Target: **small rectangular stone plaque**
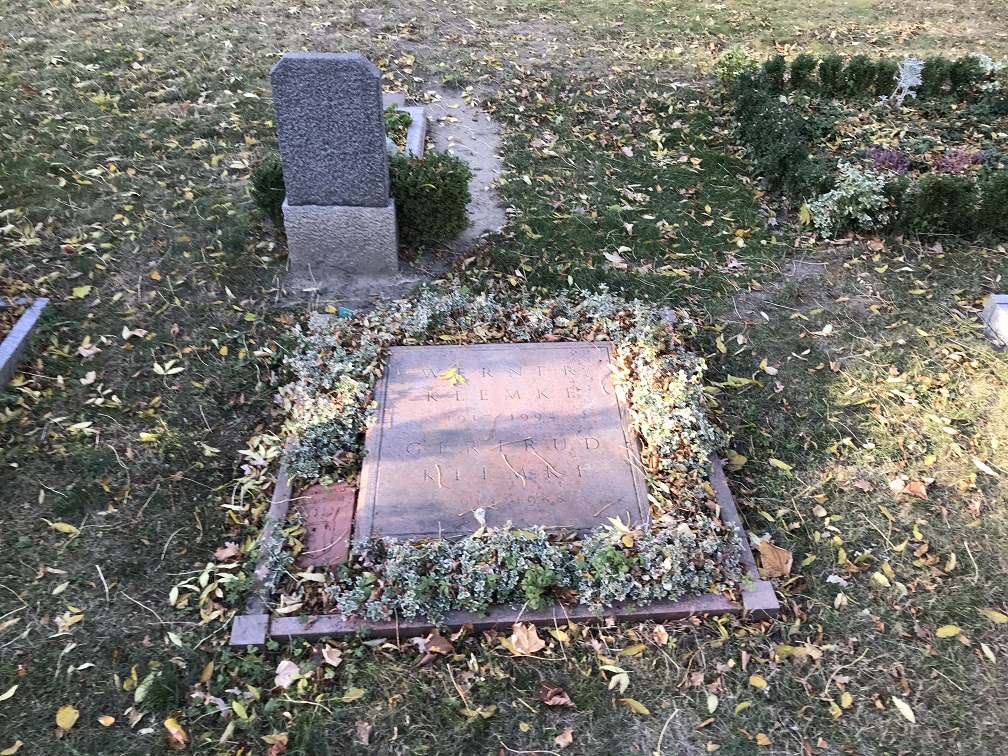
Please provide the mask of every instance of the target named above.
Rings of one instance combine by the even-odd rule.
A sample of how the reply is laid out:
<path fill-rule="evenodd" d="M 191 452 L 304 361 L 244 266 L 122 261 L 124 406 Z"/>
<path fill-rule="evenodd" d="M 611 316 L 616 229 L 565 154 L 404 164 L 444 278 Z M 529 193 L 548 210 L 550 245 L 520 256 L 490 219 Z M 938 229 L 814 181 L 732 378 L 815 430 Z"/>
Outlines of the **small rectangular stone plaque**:
<path fill-rule="evenodd" d="M 349 546 L 355 499 L 354 491 L 345 483 L 335 483 L 328 486 L 314 485 L 300 492 L 294 503 L 296 510 L 300 513 L 305 525 L 304 549 L 298 556 L 297 563 L 299 567 L 336 565 L 347 560 L 349 555 Z"/>
<path fill-rule="evenodd" d="M 637 524 L 647 521 L 649 508 L 636 437 L 628 426 L 625 409 L 612 386 L 609 365 L 612 343 L 573 343 L 392 347 L 387 370 L 376 387 L 377 412 L 374 426 L 368 432 L 354 537 L 358 540 L 374 535 L 399 538 L 456 537 L 471 534 L 479 525 L 472 512 L 483 507 L 489 527 L 500 527 L 510 520 L 517 527 L 541 526 L 584 533 L 616 516 Z"/>

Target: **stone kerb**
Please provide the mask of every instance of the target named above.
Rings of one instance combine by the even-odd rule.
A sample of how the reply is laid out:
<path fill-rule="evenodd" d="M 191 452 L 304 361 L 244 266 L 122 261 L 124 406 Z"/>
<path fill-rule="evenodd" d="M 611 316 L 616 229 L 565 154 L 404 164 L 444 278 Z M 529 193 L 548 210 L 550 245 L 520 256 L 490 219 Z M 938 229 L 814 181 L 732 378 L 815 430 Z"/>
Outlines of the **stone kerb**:
<path fill-rule="evenodd" d="M 398 240 L 394 203 L 389 196 L 389 175 L 379 70 L 360 54 L 312 53 L 286 53 L 270 73 L 286 190 L 283 208 L 291 274 L 301 278 L 324 278 L 334 275 L 389 275 L 398 272 Z"/>

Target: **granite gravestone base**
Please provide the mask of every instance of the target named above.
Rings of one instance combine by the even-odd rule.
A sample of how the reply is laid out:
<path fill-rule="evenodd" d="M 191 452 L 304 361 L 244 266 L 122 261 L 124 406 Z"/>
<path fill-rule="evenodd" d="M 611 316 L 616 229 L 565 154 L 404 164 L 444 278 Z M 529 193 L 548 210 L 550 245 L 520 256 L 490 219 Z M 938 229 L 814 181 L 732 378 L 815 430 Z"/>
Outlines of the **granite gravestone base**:
<path fill-rule="evenodd" d="M 293 52 L 285 54 L 270 73 L 286 191 L 283 209 L 291 273 L 300 278 L 327 277 L 333 275 L 390 275 L 398 272 L 398 241 L 394 203 L 390 198 L 380 71 L 360 54 L 312 53 Z"/>
<path fill-rule="evenodd" d="M 610 380 L 611 343 L 567 343 L 405 347 L 391 348 L 388 367 L 374 390 L 378 412 L 365 440 L 367 448 L 353 523 L 353 541 L 379 536 L 407 539 L 424 537 L 465 538 L 479 527 L 477 515 L 491 527 L 543 527 L 584 535 L 613 516 L 634 526 L 648 525 L 649 507 L 636 437 L 628 425 L 624 400 Z M 383 637 L 408 637 L 429 632 L 434 624 L 421 620 L 376 623 L 332 615 L 270 618 L 264 613 L 268 598 L 261 586 L 250 598 L 246 615 L 236 618 L 231 645 L 262 645 L 268 636 L 280 641 L 348 636 L 365 630 Z M 323 566 L 345 560 L 347 504 L 353 493 L 344 486 L 327 492 L 314 487 L 295 499 L 282 467 L 267 523 L 286 523 L 290 505 L 301 506 L 306 518 L 308 564 Z M 640 606 L 618 605 L 604 611 L 603 616 L 638 621 L 668 621 L 703 613 L 746 615 L 755 620 L 772 618 L 780 609 L 771 584 L 760 579 L 751 551 L 745 548 L 742 562 L 750 580 L 736 598 L 707 594 Z M 471 625 L 474 630 L 509 627 L 513 622 L 591 622 L 599 619 L 592 607 L 576 604 L 533 611 L 495 605 L 483 616 L 465 612 L 451 612 L 441 626 Z M 709 473 L 722 521 L 745 533 L 719 463 L 715 459 Z M 282 529 L 274 527 L 263 537 L 282 538 Z M 265 543 L 260 553 L 272 551 Z"/>

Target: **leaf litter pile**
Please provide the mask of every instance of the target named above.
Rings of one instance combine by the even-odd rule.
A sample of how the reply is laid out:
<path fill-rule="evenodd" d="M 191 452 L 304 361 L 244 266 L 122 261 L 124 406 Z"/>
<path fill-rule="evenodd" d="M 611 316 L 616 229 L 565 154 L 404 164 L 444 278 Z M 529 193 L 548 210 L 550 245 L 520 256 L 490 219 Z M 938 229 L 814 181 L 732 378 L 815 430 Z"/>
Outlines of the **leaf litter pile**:
<path fill-rule="evenodd" d="M 1004 54 L 996 3 L 961 4 L 939 11 L 911 2 L 912 23 L 864 4 L 758 7 L 748 2 L 693 5 L 559 4 L 528 13 L 511 5 L 410 6 L 409 16 L 345 7 L 94 5 L 29 1 L 1 11 L 5 37 L 0 160 L 3 296 L 48 296 L 56 305 L 0 406 L 5 515 L 0 526 L 0 753 L 469 753 L 995 753 L 1008 726 L 1008 595 L 1003 450 L 1008 442 L 1005 361 L 984 342 L 972 319 L 1007 276 L 1003 249 L 852 238 L 840 247 L 764 230 L 755 187 L 744 163 L 724 154 L 725 124 L 716 95 L 683 85 L 684 70 L 704 74 L 732 41 L 787 53 L 833 45 L 925 55 L 985 39 L 990 55 Z M 692 308 L 707 369 L 707 415 L 733 431 L 728 472 L 746 527 L 786 609 L 774 624 L 705 616 L 657 626 L 516 626 L 491 633 L 295 644 L 262 652 L 227 648 L 230 617 L 242 604 L 270 480 L 244 490 L 232 482 L 276 464 L 282 420 L 270 381 L 279 342 L 296 320 L 277 307 L 283 248 L 249 211 L 247 172 L 276 145 L 266 77 L 276 50 L 300 48 L 361 50 L 382 67 L 386 86 L 417 92 L 445 82 L 491 108 L 506 132 L 504 200 L 516 218 L 479 256 L 486 275 L 541 297 L 607 282 L 613 291 Z M 673 161 L 653 164 L 657 127 Z M 550 98 L 548 70 L 569 77 Z"/>

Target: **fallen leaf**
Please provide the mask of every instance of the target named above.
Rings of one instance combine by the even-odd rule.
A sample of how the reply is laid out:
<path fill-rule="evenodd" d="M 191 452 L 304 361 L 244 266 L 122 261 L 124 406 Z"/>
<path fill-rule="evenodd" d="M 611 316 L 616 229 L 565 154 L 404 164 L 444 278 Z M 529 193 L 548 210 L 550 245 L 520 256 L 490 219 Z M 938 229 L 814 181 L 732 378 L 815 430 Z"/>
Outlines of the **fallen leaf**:
<path fill-rule="evenodd" d="M 79 532 L 78 528 L 70 524 L 58 521 L 54 522 L 44 519 L 42 520 L 47 523 L 51 528 L 58 531 L 75 537 Z"/>
<path fill-rule="evenodd" d="M 765 691 L 768 687 L 768 682 L 761 676 L 756 674 L 752 674 L 749 679 L 749 684 L 752 686 Z"/>
<path fill-rule="evenodd" d="M 24 744 L 21 740 L 16 740 L 14 744 L 0 752 L 0 756 L 12 756 L 18 752 Z"/>
<path fill-rule="evenodd" d="M 948 624 L 937 629 L 936 634 L 937 638 L 948 638 L 956 636 L 961 632 L 960 628 L 956 625 Z"/>
<path fill-rule="evenodd" d="M 240 553 L 239 546 L 233 542 L 228 542 L 223 546 L 218 548 L 214 553 L 214 558 L 219 562 L 223 562 L 236 556 Z"/>
<path fill-rule="evenodd" d="M 790 551 L 775 546 L 765 541 L 761 541 L 758 548 L 761 558 L 763 568 L 769 578 L 788 576 L 790 572 L 793 561 L 793 557 Z"/>
<path fill-rule="evenodd" d="M 547 679 L 542 681 L 540 685 L 538 695 L 540 700 L 548 706 L 568 706 L 573 705 L 569 696 L 563 688 L 555 683 Z"/>
<path fill-rule="evenodd" d="M 709 713 L 713 713 L 718 707 L 719 701 L 718 696 L 708 692 L 707 697 L 707 707 Z"/>
<path fill-rule="evenodd" d="M 997 624 L 1001 624 L 1008 623 L 1008 615 L 996 610 L 988 609 L 980 609 L 978 610 L 991 621 Z"/>
<path fill-rule="evenodd" d="M 669 634 L 663 625 L 657 625 L 654 629 L 652 633 L 653 638 L 656 644 L 660 646 L 664 646 L 667 645 L 669 638 Z"/>
<path fill-rule="evenodd" d="M 5 701 L 12 698 L 19 686 L 17 683 L 10 688 L 6 691 L 0 695 L 0 702 Z"/>
<path fill-rule="evenodd" d="M 785 472 L 789 472 L 793 469 L 792 466 L 778 459 L 774 458 L 770 458 L 768 461 L 770 465 L 779 469 Z"/>
<path fill-rule="evenodd" d="M 357 735 L 361 743 L 366 746 L 369 745 L 371 733 L 373 728 L 367 721 L 356 721 L 356 729 Z"/>
<path fill-rule="evenodd" d="M 163 724 L 167 731 L 167 743 L 172 750 L 180 751 L 185 749 L 188 738 L 187 734 L 184 730 L 174 718 L 168 718 Z"/>
<path fill-rule="evenodd" d="M 762 733 L 757 733 L 755 740 L 758 746 L 768 746 L 772 745 L 772 741 L 766 734 Z"/>
<path fill-rule="evenodd" d="M 84 377 L 79 380 L 82 385 L 89 385 L 95 382 L 96 378 L 96 371 L 88 371 Z"/>
<path fill-rule="evenodd" d="M 104 727 L 108 727 L 115 723 L 115 718 L 109 715 L 98 716 L 98 722 Z"/>
<path fill-rule="evenodd" d="M 359 699 L 365 695 L 365 690 L 357 687 L 352 687 L 342 696 L 341 701 L 344 703 L 350 703 Z"/>
<path fill-rule="evenodd" d="M 453 653 L 453 648 L 450 642 L 442 636 L 439 630 L 436 627 L 431 634 L 425 639 L 425 647 L 428 653 L 432 653 L 446 655 Z"/>
<path fill-rule="evenodd" d="M 650 715 L 650 711 L 642 704 L 634 699 L 628 698 L 622 698 L 618 701 L 626 706 L 631 712 L 647 716 Z"/>
<path fill-rule="evenodd" d="M 915 715 L 910 706 L 900 698 L 893 696 L 892 701 L 899 712 L 903 717 L 912 723 L 916 723 Z"/>
<path fill-rule="evenodd" d="M 278 664 L 275 675 L 274 686 L 285 689 L 289 688 L 293 682 L 294 676 L 299 674 L 300 670 L 297 664 L 289 660 L 284 659 Z"/>
<path fill-rule="evenodd" d="M 322 653 L 324 660 L 332 667 L 338 667 L 342 661 L 341 657 L 342 653 L 340 649 L 328 646 L 323 649 Z"/>
<path fill-rule="evenodd" d="M 273 734 L 275 735 L 265 736 L 261 739 L 271 746 L 266 752 L 266 756 L 280 756 L 287 752 L 288 740 L 288 733 Z"/>
<path fill-rule="evenodd" d="M 510 640 L 515 655 L 530 655 L 545 648 L 545 642 L 538 635 L 534 624 L 515 623 L 513 626 L 513 633 Z"/>
<path fill-rule="evenodd" d="M 79 717 L 79 711 L 71 705 L 63 705 L 58 711 L 56 715 L 56 725 L 64 730 L 70 730 L 75 724 Z"/>
<path fill-rule="evenodd" d="M 918 480 L 909 482 L 902 490 L 901 493 L 911 494 L 917 496 L 922 499 L 928 500 L 926 483 Z"/>
<path fill-rule="evenodd" d="M 554 742 L 559 748 L 563 749 L 572 744 L 573 740 L 573 732 L 572 728 L 568 727 L 559 735 L 554 740 Z"/>

